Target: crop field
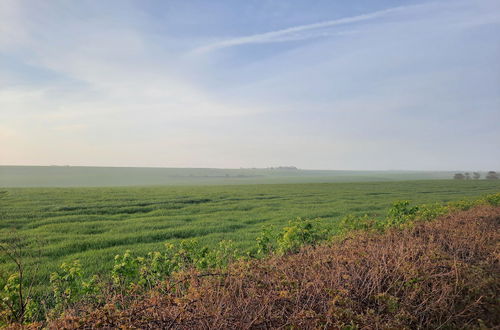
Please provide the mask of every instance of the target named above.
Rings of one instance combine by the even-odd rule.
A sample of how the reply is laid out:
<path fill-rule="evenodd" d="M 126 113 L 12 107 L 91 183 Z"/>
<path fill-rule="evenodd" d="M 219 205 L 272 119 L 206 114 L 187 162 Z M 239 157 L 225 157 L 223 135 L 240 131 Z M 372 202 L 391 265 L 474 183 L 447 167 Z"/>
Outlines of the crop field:
<path fill-rule="evenodd" d="M 0 166 L 0 187 L 82 187 L 152 185 L 211 185 L 305 183 L 348 182 L 419 180 L 444 179 L 449 179 L 453 177 L 454 172 L 438 171 L 357 171 L 335 170 L 307 170 L 284 168 L 236 169 L 194 168 L 153 168 L 62 166 Z"/>
<path fill-rule="evenodd" d="M 41 262 L 40 278 L 43 282 L 64 261 L 79 259 L 87 274 L 108 273 L 115 255 L 128 249 L 138 255 L 151 251 L 162 249 L 165 242 L 178 242 L 183 239 L 196 238 L 204 245 L 213 246 L 221 240 L 232 240 L 241 251 L 247 251 L 255 245 L 255 239 L 264 227 L 282 228 L 291 220 L 298 217 L 316 219 L 324 226 L 335 227 L 336 222 L 347 214 L 367 215 L 377 218 L 384 217 L 392 202 L 399 200 L 410 200 L 414 203 L 429 203 L 471 198 L 500 191 L 500 182 L 482 180 L 472 181 L 433 180 L 427 181 L 345 183 L 266 185 L 195 186 L 161 187 L 69 188 L 0 188 L 0 240 L 4 241 L 15 235 L 25 237 L 30 249 L 41 249 Z M 10 268 L 2 259 L 0 267 L 4 269 Z"/>

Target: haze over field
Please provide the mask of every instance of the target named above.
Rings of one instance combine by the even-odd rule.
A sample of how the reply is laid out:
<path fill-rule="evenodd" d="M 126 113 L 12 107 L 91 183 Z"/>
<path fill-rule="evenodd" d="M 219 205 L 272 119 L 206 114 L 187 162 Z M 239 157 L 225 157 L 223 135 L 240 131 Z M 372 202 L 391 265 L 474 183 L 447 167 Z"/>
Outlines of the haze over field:
<path fill-rule="evenodd" d="M 370 170 L 404 169 L 415 170 L 497 170 L 500 166 L 500 33 L 500 2 L 496 0 L 398 1 L 230 1 L 38 1 L 4 0 L 0 2 L 0 165 L 51 165 L 136 166 L 226 168 L 277 166 L 291 164 L 300 168 Z"/>
<path fill-rule="evenodd" d="M 210 185 L 303 183 L 352 182 L 385 181 L 448 179 L 453 178 L 453 172 L 421 171 L 346 171 L 285 169 L 281 168 L 253 169 L 224 169 L 202 168 L 143 168 L 111 167 L 25 166 L 0 166 L 0 187 L 79 187 L 153 185 Z"/>

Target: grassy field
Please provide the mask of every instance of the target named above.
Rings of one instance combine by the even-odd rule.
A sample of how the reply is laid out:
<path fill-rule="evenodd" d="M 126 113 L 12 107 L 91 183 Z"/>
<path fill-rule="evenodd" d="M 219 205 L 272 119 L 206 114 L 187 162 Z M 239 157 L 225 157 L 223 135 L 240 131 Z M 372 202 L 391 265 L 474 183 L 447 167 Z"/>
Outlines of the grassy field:
<path fill-rule="evenodd" d="M 431 180 L 424 181 L 345 183 L 267 185 L 156 187 L 77 188 L 0 188 L 0 240 L 5 240 L 15 234 L 27 237 L 30 247 L 41 247 L 42 261 L 41 277 L 45 280 L 65 260 L 80 259 L 87 273 L 109 272 L 115 255 L 129 249 L 138 254 L 162 248 L 165 241 L 173 242 L 188 238 L 198 238 L 202 244 L 212 246 L 222 239 L 233 240 L 241 250 L 247 250 L 254 246 L 256 237 L 264 226 L 283 227 L 290 220 L 298 217 L 309 218 L 319 218 L 324 225 L 332 226 L 346 214 L 368 215 L 379 218 L 385 216 L 387 208 L 396 200 L 408 199 L 415 203 L 428 203 L 463 199 L 500 191 L 500 183 L 486 180 L 474 181 Z M 0 260 L 2 269 L 8 269 L 4 260 Z"/>
<path fill-rule="evenodd" d="M 213 185 L 252 184 L 309 183 L 344 182 L 389 181 L 442 179 L 451 179 L 454 172 L 420 171 L 356 171 L 312 170 L 268 169 L 221 169 L 199 168 L 137 168 L 115 167 L 41 166 L 0 166 L 0 187 L 86 187 L 109 186 L 160 185 Z"/>

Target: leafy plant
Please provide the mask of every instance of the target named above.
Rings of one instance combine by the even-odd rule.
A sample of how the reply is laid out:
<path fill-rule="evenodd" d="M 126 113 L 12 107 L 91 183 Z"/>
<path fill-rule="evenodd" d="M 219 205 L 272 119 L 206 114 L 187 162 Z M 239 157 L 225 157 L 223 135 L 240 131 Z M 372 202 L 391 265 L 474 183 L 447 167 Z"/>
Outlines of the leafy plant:
<path fill-rule="evenodd" d="M 428 204 L 420 206 L 416 214 L 416 216 L 419 220 L 428 221 L 432 220 L 438 217 L 448 213 L 450 211 L 450 207 L 446 205 L 442 205 L 438 203 L 434 203 L 436 204 Z"/>
<path fill-rule="evenodd" d="M 399 201 L 395 202 L 389 210 L 388 215 L 386 219 L 386 226 L 392 227 L 393 226 L 398 226 L 404 223 L 412 221 L 416 216 L 419 208 L 416 206 L 410 206 L 410 202 L 408 200 Z"/>
<path fill-rule="evenodd" d="M 348 214 L 341 219 L 339 223 L 340 229 L 342 233 L 359 230 L 369 230 L 374 228 L 376 224 L 375 220 L 366 215 L 359 217 L 352 214 Z"/>
<path fill-rule="evenodd" d="M 238 255 L 238 251 L 235 247 L 234 242 L 230 240 L 223 240 L 219 242 L 217 249 L 212 251 L 210 260 L 211 258 L 210 268 L 225 268 L 228 264 L 236 259 Z"/>
<path fill-rule="evenodd" d="M 114 265 L 111 274 L 112 279 L 115 285 L 123 289 L 138 279 L 138 275 L 139 265 L 138 260 L 132 256 L 130 250 L 126 250 L 123 255 L 116 255 L 114 259 Z"/>
<path fill-rule="evenodd" d="M 9 275 L 4 281 L 0 287 L 4 289 L 0 291 L 0 323 L 12 322 L 23 323 L 30 320 L 33 315 L 33 287 L 37 281 L 35 279 L 38 274 L 39 266 L 40 250 L 29 252 L 24 238 L 13 233 L 10 238 L 6 243 L 0 245 L 0 252 L 8 258 L 15 266 L 15 272 Z M 28 267 L 25 262 L 29 259 L 35 259 L 34 265 Z"/>
<path fill-rule="evenodd" d="M 56 305 L 54 310 L 60 311 L 72 304 L 82 299 L 83 296 L 90 294 L 95 294 L 99 291 L 97 284 L 97 276 L 90 277 L 90 280 L 85 280 L 84 274 L 79 260 L 74 260 L 74 261 L 61 264 L 59 272 L 55 272 L 51 274 L 50 281 Z"/>
<path fill-rule="evenodd" d="M 154 287 L 157 284 L 163 279 L 171 275 L 177 266 L 169 256 L 168 253 L 163 254 L 160 252 L 156 251 L 154 252 L 149 252 L 146 257 L 139 257 L 136 259 L 139 267 L 138 270 L 139 273 L 138 284 L 150 288 Z"/>
<path fill-rule="evenodd" d="M 288 226 L 284 227 L 283 232 L 281 236 L 278 240 L 278 252 L 282 254 L 291 252 L 295 252 L 302 246 L 306 244 L 312 244 L 319 240 L 320 236 L 320 232 L 313 224 L 313 220 L 306 220 L 299 218 L 294 221 L 290 221 Z"/>
<path fill-rule="evenodd" d="M 448 207 L 453 208 L 451 209 L 461 210 L 463 211 L 468 210 L 477 205 L 478 205 L 478 201 L 460 200 L 458 201 L 456 201 L 448 203 Z"/>
<path fill-rule="evenodd" d="M 495 193 L 497 194 L 492 194 L 485 196 L 485 201 L 489 204 L 493 206 L 500 206 L 500 193 Z"/>
<path fill-rule="evenodd" d="M 256 252 L 257 256 L 265 256 L 276 250 L 276 244 L 277 236 L 274 230 L 274 228 L 270 227 L 263 227 L 263 228 L 259 235 L 256 239 Z"/>

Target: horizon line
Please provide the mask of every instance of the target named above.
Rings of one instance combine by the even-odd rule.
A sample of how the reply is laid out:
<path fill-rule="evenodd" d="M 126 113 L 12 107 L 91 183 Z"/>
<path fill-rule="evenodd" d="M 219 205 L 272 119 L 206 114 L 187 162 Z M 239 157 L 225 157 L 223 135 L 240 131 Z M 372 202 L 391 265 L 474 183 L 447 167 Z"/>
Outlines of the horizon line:
<path fill-rule="evenodd" d="M 139 166 L 117 165 L 112 166 L 102 165 L 74 165 L 66 164 L 60 165 L 56 164 L 46 165 L 31 165 L 9 164 L 0 164 L 0 167 L 76 167 L 99 168 L 109 168 L 154 169 L 201 169 L 224 170 L 256 170 L 277 169 L 289 167 L 296 167 L 292 170 L 305 171 L 333 171 L 356 172 L 431 172 L 480 172 L 497 171 L 490 169 L 466 170 L 452 169 L 443 170 L 415 169 L 336 169 L 314 168 L 302 168 L 291 165 L 282 165 L 263 167 L 194 167 L 186 166 L 182 167 L 170 166 Z"/>

